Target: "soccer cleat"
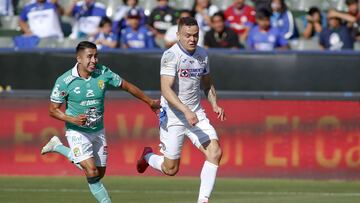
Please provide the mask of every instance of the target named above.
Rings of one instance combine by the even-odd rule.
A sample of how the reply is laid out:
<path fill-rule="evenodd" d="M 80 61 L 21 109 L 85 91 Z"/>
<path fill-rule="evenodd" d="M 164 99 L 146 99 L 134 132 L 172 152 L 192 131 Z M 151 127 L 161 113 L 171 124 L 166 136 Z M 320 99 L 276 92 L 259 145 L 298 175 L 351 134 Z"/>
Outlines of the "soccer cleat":
<path fill-rule="evenodd" d="M 145 159 L 145 156 L 150 153 L 153 153 L 153 151 L 151 147 L 144 147 L 143 153 L 142 154 L 140 158 L 137 162 L 137 171 L 140 173 L 144 173 L 147 168 L 149 165 Z"/>
<path fill-rule="evenodd" d="M 41 155 L 43 155 L 47 153 L 53 152 L 56 146 L 61 145 L 62 145 L 62 143 L 58 137 L 57 136 L 53 136 L 47 144 L 43 147 L 41 151 Z"/>

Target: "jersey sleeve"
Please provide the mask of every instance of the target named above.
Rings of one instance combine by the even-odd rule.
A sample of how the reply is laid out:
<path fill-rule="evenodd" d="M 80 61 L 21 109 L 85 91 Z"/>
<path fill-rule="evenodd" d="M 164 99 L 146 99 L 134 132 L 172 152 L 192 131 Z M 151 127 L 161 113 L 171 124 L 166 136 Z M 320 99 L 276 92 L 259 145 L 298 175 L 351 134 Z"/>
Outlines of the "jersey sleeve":
<path fill-rule="evenodd" d="M 21 20 L 26 22 L 28 20 L 27 16 L 28 12 L 28 7 L 25 7 L 21 12 L 19 16 L 19 17 Z"/>
<path fill-rule="evenodd" d="M 166 51 L 163 55 L 161 59 L 161 66 L 160 75 L 164 75 L 175 76 L 176 74 L 176 55 L 171 51 Z"/>
<path fill-rule="evenodd" d="M 66 99 L 66 97 L 68 94 L 67 90 L 67 86 L 64 82 L 64 81 L 59 78 L 56 82 L 52 90 L 50 97 L 51 102 L 57 103 L 61 104 L 62 102 L 63 104 Z"/>
<path fill-rule="evenodd" d="M 112 86 L 114 87 L 118 87 L 121 86 L 122 82 L 122 78 L 117 74 L 113 72 L 108 68 L 104 66 L 105 70 L 104 74 L 107 79 L 107 83 Z"/>

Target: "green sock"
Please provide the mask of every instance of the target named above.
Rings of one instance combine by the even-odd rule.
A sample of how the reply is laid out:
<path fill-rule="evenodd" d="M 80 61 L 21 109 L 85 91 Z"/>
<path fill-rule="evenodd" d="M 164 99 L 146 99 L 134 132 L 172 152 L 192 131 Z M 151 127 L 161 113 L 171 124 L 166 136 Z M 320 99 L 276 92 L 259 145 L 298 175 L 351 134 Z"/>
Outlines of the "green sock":
<path fill-rule="evenodd" d="M 68 158 L 68 160 L 70 160 L 75 166 L 81 170 L 83 169 L 79 163 L 74 163 L 74 161 L 71 153 L 70 148 L 67 147 L 63 145 L 59 145 L 54 148 L 55 153 L 56 152 L 59 153 Z"/>
<path fill-rule="evenodd" d="M 59 145 L 55 147 L 54 150 L 56 152 L 61 154 L 66 157 L 71 161 L 72 161 L 72 157 L 71 155 L 70 148 L 67 147 L 63 145 Z"/>
<path fill-rule="evenodd" d="M 106 189 L 103 184 L 98 180 L 101 178 L 97 177 L 93 177 L 95 178 L 88 178 L 89 186 L 90 190 L 93 195 L 97 200 L 100 203 L 111 203 L 111 201 Z"/>

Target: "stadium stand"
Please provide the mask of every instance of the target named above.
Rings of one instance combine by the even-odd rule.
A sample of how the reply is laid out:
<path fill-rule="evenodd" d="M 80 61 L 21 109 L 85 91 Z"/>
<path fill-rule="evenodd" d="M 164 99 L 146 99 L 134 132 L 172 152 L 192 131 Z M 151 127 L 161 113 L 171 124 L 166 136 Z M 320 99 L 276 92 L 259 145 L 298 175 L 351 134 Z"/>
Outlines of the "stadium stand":
<path fill-rule="evenodd" d="M 0 48 L 12 48 L 13 46 L 13 41 L 12 37 L 1 36 L 0 39 Z"/>
<path fill-rule="evenodd" d="M 286 2 L 289 8 L 294 14 L 295 20 L 300 33 L 304 31 L 303 17 L 311 6 L 316 6 L 320 7 L 322 11 L 326 11 L 331 8 L 343 11 L 346 11 L 345 0 L 287 0 Z M 0 16 L 0 48 L 8 48 L 12 46 L 11 38 L 21 34 L 18 24 L 19 17 L 15 15 L 16 16 Z M 319 50 L 317 39 L 308 40 L 301 38 L 291 43 L 291 48 L 295 50 Z M 38 47 L 57 48 L 65 48 L 73 46 L 71 40 L 66 39 L 60 43 L 56 40 L 49 39 L 41 40 Z M 112 17 L 116 9 L 124 2 L 120 0 L 96 0 L 107 6 L 106 13 L 109 17 Z M 191 9 L 195 0 L 169 0 L 169 5 L 178 9 Z M 61 26 L 66 38 L 70 34 L 73 21 L 71 17 L 61 16 Z M 149 15 L 156 4 L 156 0 L 139 0 L 139 6 L 145 9 L 145 14 Z M 234 0 L 212 0 L 212 3 L 217 6 L 222 10 L 224 10 L 232 4 Z M 27 4 L 35 0 L 22 0 L 18 2 L 15 12 L 15 14 L 19 14 L 23 7 Z M 63 8 L 67 8 L 71 1 L 72 0 L 59 0 L 58 2 Z M 247 4 L 251 5 L 255 5 L 254 0 L 246 0 Z M 354 50 L 360 50 L 359 42 L 356 42 Z"/>

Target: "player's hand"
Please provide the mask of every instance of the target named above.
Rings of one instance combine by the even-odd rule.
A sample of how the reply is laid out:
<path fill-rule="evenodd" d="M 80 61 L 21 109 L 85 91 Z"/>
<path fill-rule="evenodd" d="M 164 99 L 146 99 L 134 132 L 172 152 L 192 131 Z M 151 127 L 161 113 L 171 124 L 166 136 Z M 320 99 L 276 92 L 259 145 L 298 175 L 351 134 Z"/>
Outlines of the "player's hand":
<path fill-rule="evenodd" d="M 225 113 L 224 109 L 218 106 L 215 106 L 213 109 L 213 111 L 217 114 L 219 115 L 216 117 L 222 121 L 225 121 L 226 119 Z"/>
<path fill-rule="evenodd" d="M 83 114 L 78 115 L 77 117 L 73 117 L 72 122 L 72 123 L 76 125 L 81 126 L 85 125 L 87 119 L 85 115 Z"/>
<path fill-rule="evenodd" d="M 189 110 L 184 113 L 185 114 L 185 118 L 186 118 L 190 126 L 195 126 L 199 121 L 196 114 L 193 112 Z"/>
<path fill-rule="evenodd" d="M 149 105 L 152 111 L 156 113 L 157 114 L 159 114 L 160 108 L 161 108 L 160 101 L 161 100 L 151 100 L 150 104 Z"/>

